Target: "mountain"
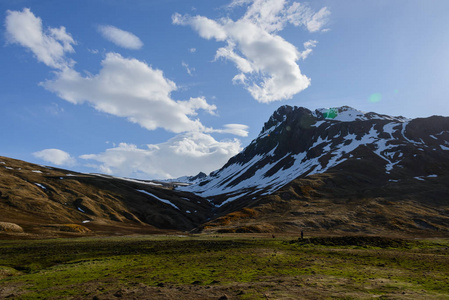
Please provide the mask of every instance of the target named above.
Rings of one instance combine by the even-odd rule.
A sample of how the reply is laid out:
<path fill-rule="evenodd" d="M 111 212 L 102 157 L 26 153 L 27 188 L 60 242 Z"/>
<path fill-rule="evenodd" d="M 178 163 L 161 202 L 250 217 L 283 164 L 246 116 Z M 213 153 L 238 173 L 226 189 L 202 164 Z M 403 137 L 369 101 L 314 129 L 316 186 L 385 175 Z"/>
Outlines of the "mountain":
<path fill-rule="evenodd" d="M 211 204 L 202 198 L 192 194 L 173 190 L 173 185 L 167 183 L 121 178 L 98 174 L 86 174 L 50 167 L 32 164 L 26 162 L 5 157 L 0 157 L 0 223 L 9 223 L 20 225 L 26 233 L 53 236 L 68 235 L 87 232 L 92 232 L 108 234 L 143 233 L 158 233 L 176 230 L 190 230 L 196 227 L 206 219 L 211 217 Z"/>
<path fill-rule="evenodd" d="M 173 179 L 169 179 L 159 180 L 161 182 L 171 183 L 177 185 L 189 186 L 190 185 L 195 184 L 201 181 L 208 176 L 204 173 L 203 172 L 199 172 L 197 175 L 193 176 L 184 176 L 177 178 Z"/>
<path fill-rule="evenodd" d="M 372 113 L 365 113 L 346 106 L 333 109 L 320 109 L 313 111 L 301 107 L 281 106 L 264 125 L 258 137 L 240 153 L 232 158 L 219 170 L 212 173 L 197 184 L 181 188 L 209 199 L 219 207 L 241 198 L 271 194 L 297 177 L 323 173 L 335 168 L 353 164 L 358 160 L 373 160 L 383 167 L 382 179 L 394 181 L 403 176 L 437 176 L 447 172 L 449 165 L 449 118 L 435 116 L 430 118 L 413 120 L 400 117 L 393 117 Z"/>
<path fill-rule="evenodd" d="M 240 153 L 233 157 L 220 169 L 211 173 L 165 181 L 146 181 L 95 174 L 81 174 L 0 157 L 0 221 L 21 225 L 25 232 L 45 232 L 49 230 L 68 230 L 63 224 L 82 226 L 94 233 L 160 232 L 166 230 L 218 232 L 297 232 L 304 229 L 308 232 L 344 234 L 349 232 L 370 234 L 447 235 L 449 231 L 449 126 L 449 118 L 438 116 L 414 119 L 362 112 L 346 106 L 312 111 L 302 107 L 282 106 L 265 123 L 259 135 Z"/>

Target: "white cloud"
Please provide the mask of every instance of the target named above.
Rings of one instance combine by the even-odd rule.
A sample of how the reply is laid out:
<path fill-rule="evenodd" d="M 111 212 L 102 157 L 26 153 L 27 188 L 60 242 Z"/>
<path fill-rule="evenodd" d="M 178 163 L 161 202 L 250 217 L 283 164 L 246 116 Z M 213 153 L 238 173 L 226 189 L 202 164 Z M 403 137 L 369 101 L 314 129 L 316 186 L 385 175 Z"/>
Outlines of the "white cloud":
<path fill-rule="evenodd" d="M 224 29 L 220 24 L 213 20 L 200 16 L 192 17 L 188 16 L 182 16 L 176 12 L 172 17 L 172 23 L 179 25 L 191 25 L 199 34 L 202 38 L 209 39 L 214 38 L 219 41 L 224 41 L 227 37 L 226 31 Z"/>
<path fill-rule="evenodd" d="M 250 4 L 244 16 L 236 21 L 226 18 L 212 20 L 202 16 L 194 16 L 174 14 L 172 18 L 173 23 L 179 25 L 190 25 L 202 38 L 228 42 L 226 47 L 218 48 L 215 56 L 215 60 L 222 58 L 233 61 L 240 72 L 233 79 L 234 83 L 243 85 L 257 101 L 266 103 L 280 100 L 289 99 L 306 88 L 310 85 L 310 79 L 301 73 L 299 66 L 296 62 L 300 59 L 305 59 L 311 52 L 316 43 L 309 41 L 304 52 L 300 52 L 291 44 L 277 34 L 288 23 L 298 26 L 303 26 L 311 32 L 320 30 L 326 23 L 330 11 L 325 7 L 316 13 L 307 6 L 295 2 L 291 3 L 285 0 L 235 0 L 228 6 L 232 7 Z"/>
<path fill-rule="evenodd" d="M 49 163 L 59 166 L 71 166 L 75 165 L 76 161 L 73 157 L 70 156 L 70 154 L 64 151 L 57 149 L 46 149 L 33 153 L 34 156 L 43 160 Z"/>
<path fill-rule="evenodd" d="M 229 8 L 233 8 L 239 6 L 246 5 L 253 2 L 253 0 L 233 0 L 228 6 Z"/>
<path fill-rule="evenodd" d="M 46 81 L 42 83 L 45 88 L 55 93 L 60 97 L 74 104 L 79 104 L 86 102 L 93 106 L 97 110 L 117 116 L 126 118 L 130 121 L 150 130 L 161 128 L 177 133 L 189 131 L 202 131 L 206 129 L 198 119 L 190 118 L 196 116 L 199 109 L 204 110 L 210 114 L 214 114 L 217 106 L 208 104 L 204 97 L 194 98 L 184 101 L 176 101 L 171 98 L 171 92 L 177 89 L 176 84 L 165 77 L 161 70 L 151 68 L 145 63 L 135 59 L 125 58 L 116 53 L 108 53 L 102 63 L 102 68 L 97 75 L 85 77 L 70 68 L 57 73 L 56 79 Z"/>
<path fill-rule="evenodd" d="M 195 71 L 195 68 L 191 67 L 189 67 L 189 65 L 183 61 L 182 64 L 182 65 L 186 70 L 187 73 L 191 76 L 193 76 L 193 72 Z"/>
<path fill-rule="evenodd" d="M 321 30 L 322 26 L 327 23 L 327 19 L 330 14 L 330 11 L 325 7 L 321 9 L 317 13 L 312 15 L 311 19 L 306 22 L 307 29 L 311 32 L 315 32 Z M 329 29 L 323 29 L 326 31 Z"/>
<path fill-rule="evenodd" d="M 7 15 L 5 21 L 7 42 L 12 43 L 16 43 L 28 49 L 34 54 L 38 61 L 42 62 L 50 67 L 58 69 L 64 69 L 72 66 L 74 62 L 66 58 L 64 54 L 74 52 L 72 45 L 76 44 L 71 35 L 67 33 L 65 27 L 53 28 L 49 27 L 45 32 L 42 27 L 42 20 L 34 15 L 28 8 L 24 8 L 23 11 L 7 11 Z"/>
<path fill-rule="evenodd" d="M 240 141 L 236 139 L 232 140 L 217 141 L 211 136 L 207 134 L 196 132 L 192 132 L 178 135 L 164 143 L 147 145 L 144 149 L 139 148 L 135 145 L 125 143 L 121 143 L 118 147 L 111 148 L 102 153 L 85 155 L 79 157 L 86 160 L 92 160 L 97 162 L 96 168 L 101 172 L 129 177 L 142 178 L 151 178 L 155 179 L 174 178 L 187 175 L 195 175 L 201 171 L 208 173 L 219 168 L 225 164 L 229 158 L 241 151 L 241 146 Z"/>
<path fill-rule="evenodd" d="M 107 53 L 102 62 L 102 67 L 97 75 L 82 75 L 73 69 L 74 62 L 70 63 L 64 56 L 65 52 L 74 52 L 71 45 L 75 43 L 70 34 L 67 33 L 64 27 L 56 28 L 48 28 L 48 35 L 42 31 L 42 21 L 27 8 L 22 12 L 8 11 L 5 23 L 7 28 L 9 42 L 17 43 L 33 51 L 39 61 L 59 70 L 55 72 L 56 78 L 40 83 L 46 89 L 57 94 L 61 98 L 75 104 L 88 103 L 99 111 L 125 118 L 149 130 L 160 128 L 176 133 L 197 131 L 202 132 L 214 132 L 214 129 L 205 127 L 197 117 L 199 110 L 203 110 L 207 113 L 215 115 L 216 106 L 207 103 L 204 97 L 191 98 L 187 100 L 175 100 L 171 98 L 171 93 L 177 89 L 176 83 L 166 78 L 161 70 L 155 69 L 143 62 L 132 58 L 124 58 L 118 53 Z M 234 132 L 242 136 L 242 131 L 225 128 L 216 132 Z M 183 63 L 190 75 L 194 69 Z M 116 28 L 110 32 L 119 32 L 119 37 L 124 31 Z M 102 27 L 107 33 L 111 26 Z"/>
<path fill-rule="evenodd" d="M 74 52 L 72 47 L 75 43 L 64 27 L 56 28 L 49 28 L 45 33 L 42 29 L 42 21 L 31 13 L 29 9 L 25 9 L 21 12 L 8 12 L 6 22 L 8 42 L 17 43 L 31 50 L 38 60 L 55 69 L 55 78 L 41 83 L 44 88 L 56 94 L 61 98 L 74 104 L 87 103 L 99 111 L 125 118 L 149 130 L 163 128 L 169 131 L 182 134 L 176 136 L 165 143 L 150 145 L 143 150 L 134 145 L 123 143 L 98 154 L 81 155 L 82 159 L 96 161 L 95 167 L 102 172 L 126 176 L 162 178 L 175 177 L 201 172 L 209 172 L 220 167 L 231 157 L 242 149 L 239 139 L 216 141 L 209 133 L 228 133 L 240 136 L 248 136 L 247 126 L 238 124 L 226 124 L 223 129 L 206 128 L 197 117 L 200 110 L 215 116 L 216 106 L 209 104 L 203 96 L 184 100 L 173 100 L 170 94 L 178 88 L 174 82 L 166 78 L 161 70 L 155 69 L 143 62 L 132 58 L 125 58 L 116 53 L 107 53 L 101 63 L 101 68 L 98 74 L 82 75 L 73 68 L 75 62 L 66 58 L 65 53 Z M 47 149 L 33 153 L 34 156 L 56 165 L 75 165 L 77 161 L 66 152 L 58 149 Z M 58 112 L 56 105 L 49 113 Z"/>
<path fill-rule="evenodd" d="M 190 48 L 189 51 L 191 53 L 195 53 L 196 52 L 196 48 Z"/>
<path fill-rule="evenodd" d="M 51 105 L 49 105 L 44 108 L 47 113 L 53 115 L 53 116 L 57 116 L 64 112 L 64 108 L 60 107 L 57 103 L 51 103 Z"/>
<path fill-rule="evenodd" d="M 305 49 L 305 50 L 300 53 L 299 55 L 301 59 L 306 59 L 313 50 L 314 46 L 315 48 L 317 43 L 319 43 L 315 40 L 309 40 L 303 44 Z"/>
<path fill-rule="evenodd" d="M 118 28 L 110 25 L 102 25 L 98 26 L 98 30 L 104 38 L 117 45 L 124 48 L 136 50 L 142 48 L 143 43 L 137 36 L 132 33 Z"/>
<path fill-rule="evenodd" d="M 210 132 L 225 133 L 227 133 L 244 137 L 248 136 L 248 127 L 247 125 L 239 124 L 226 124 L 225 126 L 224 124 L 224 129 L 216 129 L 210 130 Z"/>
<path fill-rule="evenodd" d="M 328 29 L 323 29 L 321 28 L 327 24 L 330 13 L 329 9 L 326 7 L 321 8 L 318 12 L 314 12 L 308 5 L 296 2 L 292 2 L 288 0 L 235 0 L 227 7 L 233 8 L 237 6 L 250 5 L 242 19 L 249 20 L 253 23 L 258 25 L 269 32 L 280 31 L 289 23 L 295 26 L 303 26 L 310 32 L 323 31 Z"/>
<path fill-rule="evenodd" d="M 303 44 L 305 46 L 303 47 L 307 49 L 311 48 L 316 47 L 316 44 L 319 43 L 315 40 L 310 40 L 308 41 Z"/>

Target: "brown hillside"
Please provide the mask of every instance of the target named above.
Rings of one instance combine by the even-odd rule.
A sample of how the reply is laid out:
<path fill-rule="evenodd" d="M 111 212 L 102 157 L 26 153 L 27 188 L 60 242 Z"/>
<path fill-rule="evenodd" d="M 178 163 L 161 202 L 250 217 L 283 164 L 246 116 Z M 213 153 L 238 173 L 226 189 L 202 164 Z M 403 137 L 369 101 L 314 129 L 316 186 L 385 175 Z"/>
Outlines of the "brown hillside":
<path fill-rule="evenodd" d="M 205 218 L 209 217 L 210 205 L 207 201 L 192 194 L 174 191 L 169 185 L 157 185 L 136 181 L 130 181 L 106 176 L 83 174 L 65 170 L 35 165 L 26 162 L 0 156 L 0 222 L 7 222 L 16 224 L 22 227 L 27 234 L 68 235 L 80 233 L 86 234 L 104 233 L 108 234 L 133 233 L 154 233 L 169 230 L 189 230 L 199 225 Z"/>

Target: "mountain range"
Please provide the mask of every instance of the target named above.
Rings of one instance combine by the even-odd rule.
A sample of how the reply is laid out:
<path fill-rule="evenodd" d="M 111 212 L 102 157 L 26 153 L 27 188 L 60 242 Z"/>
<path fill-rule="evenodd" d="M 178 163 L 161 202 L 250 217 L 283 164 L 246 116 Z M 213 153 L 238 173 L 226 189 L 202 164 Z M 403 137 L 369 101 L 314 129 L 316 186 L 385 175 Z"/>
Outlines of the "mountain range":
<path fill-rule="evenodd" d="M 263 127 L 259 135 L 242 151 L 231 159 L 220 169 L 211 173 L 165 181 L 127 179 L 98 174 L 84 174 L 48 167 L 38 166 L 0 156 L 0 221 L 18 224 L 26 234 L 50 233 L 57 234 L 70 232 L 63 224 L 79 225 L 87 232 L 158 232 L 165 230 L 216 232 L 296 232 L 303 230 L 310 232 L 383 234 L 422 234 L 445 235 L 449 230 L 449 118 L 438 116 L 414 119 L 362 112 L 347 106 L 312 111 L 302 107 L 283 106 L 276 110 Z"/>

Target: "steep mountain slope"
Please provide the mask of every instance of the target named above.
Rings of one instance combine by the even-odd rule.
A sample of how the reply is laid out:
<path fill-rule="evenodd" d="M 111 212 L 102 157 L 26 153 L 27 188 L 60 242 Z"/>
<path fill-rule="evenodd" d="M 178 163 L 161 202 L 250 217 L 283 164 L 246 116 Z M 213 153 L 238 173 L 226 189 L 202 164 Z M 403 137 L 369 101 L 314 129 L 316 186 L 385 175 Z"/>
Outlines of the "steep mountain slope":
<path fill-rule="evenodd" d="M 283 106 L 276 111 L 265 124 L 257 139 L 220 169 L 198 184 L 181 188 L 205 197 L 215 204 L 216 217 L 202 226 L 200 230 L 224 232 L 268 232 L 293 231 L 346 233 L 397 234 L 447 235 L 449 231 L 449 124 L 449 118 L 436 116 L 413 120 L 370 113 L 363 113 L 348 107 L 312 111 L 302 108 Z"/>
<path fill-rule="evenodd" d="M 393 181 L 384 177 L 384 169 L 379 160 L 347 161 L 335 168 L 324 173 L 297 178 L 274 193 L 254 199 L 242 198 L 232 203 L 233 207 L 223 210 L 219 217 L 203 225 L 200 230 L 216 232 L 295 232 L 337 234 L 358 233 L 379 235 L 430 236 L 449 236 L 449 177 L 447 173 L 437 176 L 404 177 Z"/>
<path fill-rule="evenodd" d="M 409 178 L 424 176 L 441 176 L 449 171 L 449 118 L 435 116 L 428 118 L 414 120 L 371 113 L 364 113 L 348 107 L 311 111 L 302 107 L 281 106 L 268 120 L 257 138 L 239 154 L 229 160 L 227 164 L 197 184 L 181 188 L 182 190 L 192 192 L 209 200 L 222 210 L 227 206 L 234 207 L 236 202 L 253 200 L 260 196 L 271 194 L 298 177 L 304 177 L 308 175 L 324 173 L 334 169 L 351 166 L 353 172 L 362 166 L 361 162 L 367 160 L 375 162 L 376 167 L 380 167 L 383 171 L 376 175 L 384 182 L 392 182 L 404 177 Z"/>

